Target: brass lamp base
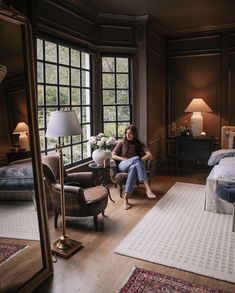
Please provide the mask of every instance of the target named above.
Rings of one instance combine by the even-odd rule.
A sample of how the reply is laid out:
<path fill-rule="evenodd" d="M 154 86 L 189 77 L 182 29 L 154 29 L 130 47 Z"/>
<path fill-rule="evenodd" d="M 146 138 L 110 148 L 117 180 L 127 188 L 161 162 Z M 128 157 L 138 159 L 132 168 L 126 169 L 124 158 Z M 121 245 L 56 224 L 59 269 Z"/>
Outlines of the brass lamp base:
<path fill-rule="evenodd" d="M 83 247 L 83 246 L 82 242 L 77 242 L 79 241 L 72 240 L 67 237 L 65 237 L 61 236 L 60 239 L 59 239 L 52 244 L 52 252 L 56 253 L 55 254 L 65 258 L 67 258 L 69 257 L 78 250 Z"/>

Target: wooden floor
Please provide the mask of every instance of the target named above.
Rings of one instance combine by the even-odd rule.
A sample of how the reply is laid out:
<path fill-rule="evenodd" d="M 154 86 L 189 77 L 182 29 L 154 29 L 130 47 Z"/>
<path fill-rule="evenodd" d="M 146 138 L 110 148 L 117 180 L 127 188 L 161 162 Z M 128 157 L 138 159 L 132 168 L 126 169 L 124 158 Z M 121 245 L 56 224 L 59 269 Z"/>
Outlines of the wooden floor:
<path fill-rule="evenodd" d="M 132 196 L 131 201 L 133 205 L 132 209 L 125 211 L 118 190 L 114 188 L 110 190 L 115 203 L 109 202 L 106 212 L 106 217 L 99 216 L 100 232 L 94 232 L 92 218 L 88 218 L 81 221 L 67 220 L 67 232 L 71 238 L 82 242 L 84 247 L 68 259 L 57 258 L 57 262 L 54 265 L 54 276 L 46 281 L 38 288 L 33 292 L 50 292 L 57 293 L 68 292 L 73 293 L 77 292 L 82 293 L 109 293 L 116 292 L 126 279 L 131 270 L 135 266 L 147 269 L 177 277 L 187 281 L 209 286 L 219 289 L 227 290 L 230 292 L 235 292 L 235 284 L 220 281 L 195 274 L 148 262 L 116 254 L 113 252 L 116 247 L 130 231 L 171 187 L 176 182 L 187 182 L 199 184 L 205 184 L 205 179 L 208 175 L 208 171 L 184 171 L 180 175 L 176 176 L 170 171 L 163 175 L 159 175 L 153 178 L 151 185 L 158 199 L 147 199 L 142 188 L 138 188 L 138 194 Z M 61 231 L 53 229 L 53 218 L 50 216 L 51 241 L 56 240 L 60 235 Z"/>
<path fill-rule="evenodd" d="M 14 244 L 25 245 L 28 247 L 7 261 L 2 263 L 0 266 L 0 293 L 9 293 L 18 292 L 18 289 L 27 281 L 35 275 L 38 271 L 42 269 L 43 266 L 41 253 L 40 242 L 31 240 L 16 239 L 0 238 L 0 243 L 9 243 Z M 31 269 L 25 269 L 29 267 Z"/>

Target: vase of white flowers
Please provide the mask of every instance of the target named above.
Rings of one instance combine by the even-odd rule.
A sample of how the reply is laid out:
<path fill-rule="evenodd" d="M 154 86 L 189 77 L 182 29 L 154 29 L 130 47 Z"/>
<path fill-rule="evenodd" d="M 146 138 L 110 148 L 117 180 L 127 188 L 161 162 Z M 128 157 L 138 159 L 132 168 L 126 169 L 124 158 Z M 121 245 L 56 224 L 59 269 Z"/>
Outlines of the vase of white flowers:
<path fill-rule="evenodd" d="M 97 165 L 100 166 L 105 166 L 103 167 L 109 166 L 111 157 L 111 151 L 114 147 L 116 145 L 117 141 L 114 137 L 108 137 L 103 134 L 104 133 L 99 133 L 98 135 L 90 137 L 88 141 L 88 143 L 94 150 L 92 154 L 92 158 Z"/>

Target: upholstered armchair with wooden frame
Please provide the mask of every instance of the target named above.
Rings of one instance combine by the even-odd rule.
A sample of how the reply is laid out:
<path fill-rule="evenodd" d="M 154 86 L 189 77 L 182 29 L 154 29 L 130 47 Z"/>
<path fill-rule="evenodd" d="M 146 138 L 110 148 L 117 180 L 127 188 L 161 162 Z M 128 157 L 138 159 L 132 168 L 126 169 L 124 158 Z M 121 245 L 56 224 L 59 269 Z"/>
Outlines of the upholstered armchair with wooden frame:
<path fill-rule="evenodd" d="M 92 172 L 85 172 L 67 173 L 64 168 L 64 179 L 65 183 L 64 187 L 65 201 L 65 216 L 70 217 L 86 217 L 93 216 L 94 222 L 95 231 L 98 231 L 98 216 L 101 212 L 103 216 L 108 203 L 108 193 L 106 188 L 102 186 L 94 186 L 94 180 Z M 61 195 L 61 186 L 59 182 L 59 157 L 57 154 L 55 155 L 42 156 L 43 171 L 46 181 L 47 181 L 50 194 L 54 211 L 54 227 L 57 228 L 58 226 L 58 216 L 61 215 L 61 201 L 60 203 Z"/>
<path fill-rule="evenodd" d="M 120 197 L 123 197 L 123 187 L 126 183 L 128 175 L 128 173 L 118 171 L 118 165 L 120 162 L 121 161 L 112 160 L 115 162 L 114 167 L 113 165 L 111 169 L 110 167 L 110 176 L 111 180 L 115 185 L 116 188 L 118 186 L 120 190 Z M 153 160 L 151 159 L 145 161 L 146 172 L 148 177 L 149 181 L 151 180 L 152 166 L 152 164 Z M 142 183 L 137 181 L 136 184 L 137 186 Z M 116 163 L 116 167 L 115 165 Z"/>

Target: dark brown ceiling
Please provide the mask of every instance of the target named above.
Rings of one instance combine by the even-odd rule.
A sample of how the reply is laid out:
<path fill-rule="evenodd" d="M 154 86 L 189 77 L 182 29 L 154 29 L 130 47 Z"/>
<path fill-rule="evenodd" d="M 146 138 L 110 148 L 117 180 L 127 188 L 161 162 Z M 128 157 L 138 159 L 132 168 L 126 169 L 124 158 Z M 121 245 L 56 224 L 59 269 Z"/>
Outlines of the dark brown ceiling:
<path fill-rule="evenodd" d="M 107 13 L 137 16 L 146 15 L 150 15 L 165 29 L 170 32 L 182 30 L 197 29 L 207 26 L 226 27 L 235 25 L 235 0 L 83 0 L 81 1 L 95 9 L 97 13 Z M 73 3 L 77 2 L 79 6 L 80 0 L 73 0 Z"/>

